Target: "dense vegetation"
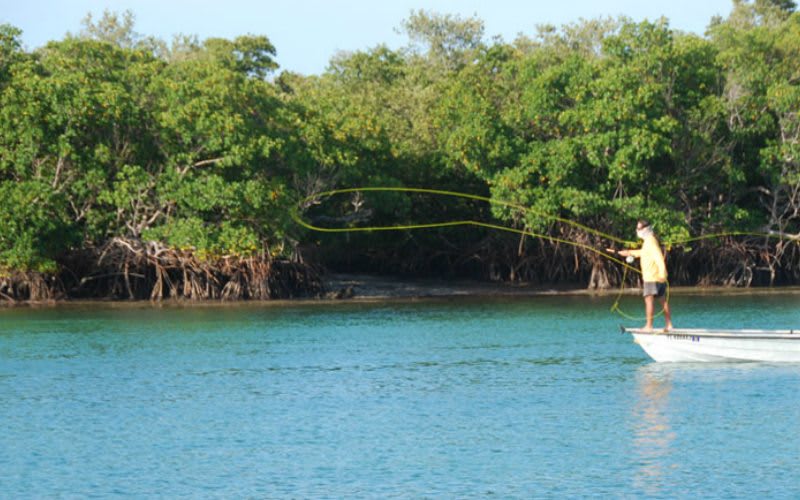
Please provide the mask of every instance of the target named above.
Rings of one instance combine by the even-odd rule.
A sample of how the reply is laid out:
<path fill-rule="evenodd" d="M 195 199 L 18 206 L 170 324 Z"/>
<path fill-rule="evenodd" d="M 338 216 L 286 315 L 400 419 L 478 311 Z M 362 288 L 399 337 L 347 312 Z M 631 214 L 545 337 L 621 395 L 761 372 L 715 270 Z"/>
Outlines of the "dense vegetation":
<path fill-rule="evenodd" d="M 594 20 L 557 28 L 543 26 L 535 36 L 486 41 L 482 21 L 415 11 L 403 24 L 410 46 L 396 51 L 383 46 L 336 56 L 322 75 L 306 76 L 277 71 L 274 48 L 266 36 L 242 36 L 233 40 L 178 37 L 170 44 L 135 33 L 131 14 L 87 18 L 82 32 L 33 51 L 23 50 L 18 28 L 0 25 L 0 295 L 5 300 L 68 297 L 155 298 L 265 298 L 319 293 L 321 269 L 480 277 L 486 279 L 607 286 L 620 280 L 618 266 L 578 247 L 556 242 L 556 238 L 603 248 L 608 242 L 556 218 L 565 219 L 632 240 L 635 219 L 649 218 L 670 248 L 669 262 L 673 283 L 746 285 L 800 282 L 800 114 L 800 16 L 791 0 L 736 1 L 728 19 L 712 19 L 705 37 L 674 31 L 666 21 Z M 329 235 L 305 232 L 290 219 L 299 201 L 325 190 L 355 186 L 413 186 L 473 193 L 530 207 L 529 211 L 494 208 L 481 203 L 441 197 L 392 193 L 360 193 L 313 200 L 298 208 L 304 217 L 329 225 L 378 225 L 479 219 L 552 236 L 536 239 L 471 227 Z M 687 239 L 734 231 L 762 234 L 718 236 L 683 244 Z"/>

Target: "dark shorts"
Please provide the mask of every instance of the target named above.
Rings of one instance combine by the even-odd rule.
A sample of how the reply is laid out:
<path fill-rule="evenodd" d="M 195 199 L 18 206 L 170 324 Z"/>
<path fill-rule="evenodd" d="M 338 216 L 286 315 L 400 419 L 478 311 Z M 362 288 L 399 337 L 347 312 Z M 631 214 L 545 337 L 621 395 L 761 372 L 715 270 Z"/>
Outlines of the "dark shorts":
<path fill-rule="evenodd" d="M 655 296 L 659 298 L 664 297 L 666 293 L 666 282 L 643 282 L 643 296 Z"/>

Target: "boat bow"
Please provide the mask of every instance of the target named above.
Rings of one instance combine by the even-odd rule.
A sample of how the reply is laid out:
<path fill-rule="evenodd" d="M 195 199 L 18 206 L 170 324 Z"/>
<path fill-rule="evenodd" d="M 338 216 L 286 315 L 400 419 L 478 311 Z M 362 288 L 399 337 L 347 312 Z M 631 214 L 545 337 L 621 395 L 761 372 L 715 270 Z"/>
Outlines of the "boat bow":
<path fill-rule="evenodd" d="M 621 327 L 623 332 L 631 334 L 634 340 L 650 357 L 659 362 L 720 362 L 743 361 L 782 362 L 800 362 L 800 331 L 792 330 L 765 330 L 745 329 L 741 330 L 707 329 L 675 329 L 668 331 Z"/>

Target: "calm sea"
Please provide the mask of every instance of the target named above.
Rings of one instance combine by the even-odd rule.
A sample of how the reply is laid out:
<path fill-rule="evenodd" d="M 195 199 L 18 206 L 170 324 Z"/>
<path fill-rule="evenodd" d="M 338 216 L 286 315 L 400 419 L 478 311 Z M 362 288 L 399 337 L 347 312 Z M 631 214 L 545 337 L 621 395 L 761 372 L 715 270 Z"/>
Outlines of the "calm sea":
<path fill-rule="evenodd" d="M 617 328 L 622 319 L 608 311 L 613 299 L 582 296 L 380 303 L 169 307 L 84 305 L 0 310 L 0 498 L 81 497 L 367 498 L 567 497 L 800 498 L 800 365 L 755 364 L 655 364 Z M 800 294 L 727 296 L 679 295 L 672 300 L 676 327 L 800 328 Z M 622 303 L 627 312 L 640 314 L 641 300 L 631 296 Z"/>

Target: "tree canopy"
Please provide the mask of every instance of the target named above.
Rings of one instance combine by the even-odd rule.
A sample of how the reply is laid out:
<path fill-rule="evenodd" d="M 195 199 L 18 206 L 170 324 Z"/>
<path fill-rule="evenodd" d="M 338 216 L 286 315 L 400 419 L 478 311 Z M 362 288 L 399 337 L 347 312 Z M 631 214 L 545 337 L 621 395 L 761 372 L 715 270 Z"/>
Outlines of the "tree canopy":
<path fill-rule="evenodd" d="M 208 271 L 203 286 L 232 290 L 212 269 L 249 269 L 243 290 L 272 272 L 255 274 L 255 263 L 291 262 L 317 268 L 448 274 L 510 280 L 604 284 L 620 279 L 615 266 L 580 248 L 556 243 L 565 240 L 600 247 L 604 239 L 581 226 L 632 240 L 635 219 L 649 218 L 669 248 L 674 279 L 687 283 L 796 283 L 800 277 L 796 239 L 800 232 L 800 16 L 791 0 L 736 0 L 730 17 L 712 19 L 705 37 L 673 30 L 666 19 L 636 22 L 626 18 L 589 20 L 558 28 L 547 26 L 511 42 L 486 38 L 482 20 L 414 10 L 401 26 L 410 44 L 395 51 L 384 45 L 335 56 L 324 73 L 307 77 L 279 71 L 269 37 L 249 34 L 230 39 L 178 36 L 170 43 L 135 33 L 133 13 L 105 13 L 98 21 L 87 15 L 82 31 L 33 51 L 23 49 L 18 28 L 0 25 L 0 216 L 0 275 L 48 277 L 70 296 L 101 275 L 124 275 L 125 286 L 114 280 L 118 296 L 138 296 L 135 279 L 173 284 L 168 295 L 189 295 L 186 261 L 160 275 L 168 251 Z M 376 226 L 477 219 L 553 237 L 533 240 L 471 227 L 415 232 L 372 232 L 344 236 L 309 233 L 293 223 L 290 214 L 299 208 L 305 216 L 336 224 Z M 314 195 L 334 188 L 380 186 L 439 188 L 488 196 L 515 206 L 396 193 L 356 193 L 324 199 Z M 121 260 L 116 269 L 106 269 L 111 244 L 151 260 Z M 691 239 L 732 232 L 756 236 L 721 236 L 684 243 Z M 13 295 L 10 285 L 0 283 L 0 295 Z"/>

